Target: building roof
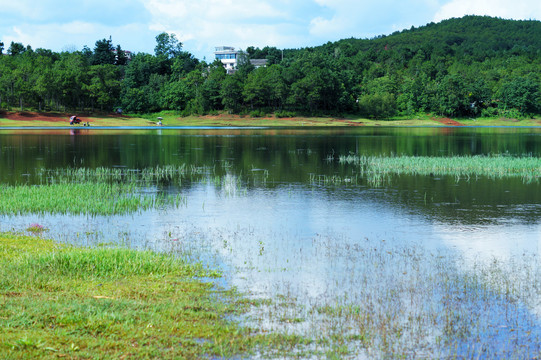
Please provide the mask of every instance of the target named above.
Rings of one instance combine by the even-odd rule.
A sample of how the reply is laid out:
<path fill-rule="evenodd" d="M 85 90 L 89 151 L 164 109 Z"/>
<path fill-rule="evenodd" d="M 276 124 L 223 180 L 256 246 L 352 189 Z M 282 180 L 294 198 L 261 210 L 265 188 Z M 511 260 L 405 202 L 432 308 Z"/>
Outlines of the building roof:
<path fill-rule="evenodd" d="M 226 46 L 218 46 L 220 47 L 215 47 L 215 53 L 228 52 L 237 52 L 234 47 Z"/>
<path fill-rule="evenodd" d="M 258 67 L 262 66 L 266 66 L 267 64 L 267 59 L 250 59 L 250 63 L 255 66 Z"/>

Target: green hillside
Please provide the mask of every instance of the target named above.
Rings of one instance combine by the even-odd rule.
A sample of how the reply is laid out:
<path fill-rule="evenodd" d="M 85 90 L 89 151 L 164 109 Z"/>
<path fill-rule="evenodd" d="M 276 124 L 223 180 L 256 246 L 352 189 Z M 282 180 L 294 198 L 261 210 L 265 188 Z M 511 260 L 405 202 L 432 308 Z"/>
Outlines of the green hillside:
<path fill-rule="evenodd" d="M 137 54 L 131 59 L 110 56 L 121 47 L 115 47 L 110 40 L 98 40 L 95 48 L 71 53 L 57 53 L 20 44 L 11 44 L 6 55 L 0 57 L 0 107 L 12 109 L 17 107 L 59 110 L 72 109 L 98 109 L 109 111 L 119 106 L 131 114 L 174 110 L 184 115 L 225 112 L 258 116 L 270 113 L 283 117 L 298 115 L 341 115 L 350 114 L 379 119 L 430 113 L 438 116 L 527 118 L 541 113 L 541 21 L 519 21 L 477 16 L 466 16 L 370 39 L 345 39 L 310 48 L 295 49 L 259 48 L 249 47 L 239 61 L 238 72 L 229 76 L 219 61 L 208 63 L 194 58 L 174 36 L 163 33 L 157 36 L 156 54 Z M 256 69 L 250 65 L 248 58 L 267 58 L 268 66 Z"/>

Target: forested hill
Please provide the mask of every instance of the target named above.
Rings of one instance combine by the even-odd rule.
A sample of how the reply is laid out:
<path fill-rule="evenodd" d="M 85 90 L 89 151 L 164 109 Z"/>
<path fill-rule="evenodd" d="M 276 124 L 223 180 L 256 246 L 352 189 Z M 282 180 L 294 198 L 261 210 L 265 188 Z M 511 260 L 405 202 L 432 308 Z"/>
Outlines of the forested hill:
<path fill-rule="evenodd" d="M 89 108 L 112 109 L 119 106 L 130 112 L 151 112 L 163 110 L 176 110 L 184 114 L 200 114 L 225 111 L 257 115 L 274 112 L 283 117 L 296 113 L 313 114 L 356 114 L 369 117 L 386 118 L 398 115 L 413 116 L 419 112 L 448 116 L 493 116 L 522 117 L 541 113 L 541 22 L 505 20 L 491 17 L 466 16 L 370 39 L 345 39 L 310 48 L 281 50 L 273 47 L 248 48 L 236 73 L 228 76 L 219 62 L 207 63 L 195 59 L 173 36 L 164 33 L 157 36 L 155 54 L 136 54 L 131 60 L 112 55 L 121 52 L 120 44 L 115 48 L 110 40 L 97 40 L 95 48 L 71 53 L 56 53 L 42 49 L 33 50 L 21 44 L 11 44 L 6 55 L 0 57 L 0 107 Z M 247 58 L 268 58 L 268 67 L 253 69 Z"/>
<path fill-rule="evenodd" d="M 445 20 L 437 24 L 431 23 L 423 27 L 407 29 L 388 36 L 382 36 L 369 40 L 347 39 L 325 45 L 324 47 L 331 48 L 338 46 L 350 47 L 356 51 L 369 51 L 383 48 L 392 49 L 409 53 L 415 53 L 420 50 L 431 52 L 435 51 L 440 54 L 451 54 L 455 56 L 472 56 L 477 60 L 483 60 L 486 56 L 507 55 L 511 50 L 514 54 L 528 52 L 539 57 L 541 48 L 541 21 L 524 21 L 507 20 L 483 16 L 466 16 L 464 17 Z"/>

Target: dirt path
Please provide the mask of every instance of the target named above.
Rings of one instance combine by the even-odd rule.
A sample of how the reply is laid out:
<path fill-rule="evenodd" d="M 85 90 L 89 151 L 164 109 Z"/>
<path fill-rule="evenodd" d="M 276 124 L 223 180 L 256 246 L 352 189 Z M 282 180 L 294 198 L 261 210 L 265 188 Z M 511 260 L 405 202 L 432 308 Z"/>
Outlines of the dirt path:
<path fill-rule="evenodd" d="M 431 118 L 434 120 L 444 125 L 449 126 L 463 126 L 465 125 L 461 123 L 456 121 L 449 118 Z"/>
<path fill-rule="evenodd" d="M 20 121 L 36 121 L 59 122 L 67 122 L 69 125 L 69 116 L 59 113 L 47 113 L 25 112 L 10 112 L 0 111 L 0 118 L 3 118 L 11 120 Z"/>

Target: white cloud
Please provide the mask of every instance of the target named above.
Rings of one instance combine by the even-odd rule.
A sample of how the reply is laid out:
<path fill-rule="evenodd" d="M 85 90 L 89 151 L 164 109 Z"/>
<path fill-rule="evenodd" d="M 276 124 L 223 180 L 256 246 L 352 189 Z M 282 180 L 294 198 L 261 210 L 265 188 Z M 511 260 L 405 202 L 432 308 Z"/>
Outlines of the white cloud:
<path fill-rule="evenodd" d="M 369 0 L 227 0 L 202 0 L 198 1 L 178 0 L 142 0 L 152 17 L 150 28 L 155 31 L 174 32 L 187 50 L 193 52 L 200 58 L 203 56 L 212 57 L 213 46 L 227 45 L 243 48 L 250 46 L 276 46 L 280 48 L 313 46 L 350 37 L 368 37 L 392 32 L 402 25 L 407 27 L 423 25 L 432 20 L 440 0 L 412 0 L 408 1 L 384 0 L 377 2 Z"/>
<path fill-rule="evenodd" d="M 321 6 L 327 8 L 326 15 L 312 19 L 310 26 L 310 34 L 319 37 L 326 37 L 330 40 L 337 40 L 348 37 L 368 37 L 376 35 L 387 34 L 395 30 L 413 25 L 417 26 L 427 24 L 439 7 L 438 0 L 411 0 L 407 1 L 381 0 L 377 2 L 366 0 L 314 0 Z"/>
<path fill-rule="evenodd" d="M 243 49 L 249 46 L 278 46 L 282 47 L 293 46 L 299 46 L 306 38 L 309 19 L 305 19 L 303 24 L 292 10 L 299 7 L 299 3 L 313 2 L 310 0 L 305 0 L 294 2 L 290 0 L 279 0 L 275 1 L 263 0 L 203 0 L 199 1 L 175 0 L 145 0 L 145 5 L 152 17 L 150 28 L 155 31 L 165 31 L 175 33 L 187 51 L 194 52 L 199 59 L 205 56 L 211 59 L 214 46 L 227 45 Z"/>
<path fill-rule="evenodd" d="M 97 40 L 112 37 L 114 45 L 120 44 L 123 49 L 137 52 L 146 51 L 146 43 L 154 44 L 154 36 L 150 36 L 147 27 L 136 24 L 129 24 L 118 26 L 107 26 L 100 24 L 78 21 L 74 21 L 67 23 L 35 24 L 23 24 L 12 27 L 2 35 L 1 40 L 8 46 L 12 41 L 23 43 L 23 45 L 31 45 L 33 49 L 40 48 L 51 49 L 55 51 L 61 51 L 67 48 L 74 48 L 74 50 L 81 50 L 84 45 L 93 49 Z"/>
<path fill-rule="evenodd" d="M 465 15 L 485 15 L 510 19 L 541 19 L 541 2 L 538 0 L 453 0 L 442 6 L 440 10 L 436 13 L 434 20 L 439 21 L 444 19 L 461 17 Z"/>

